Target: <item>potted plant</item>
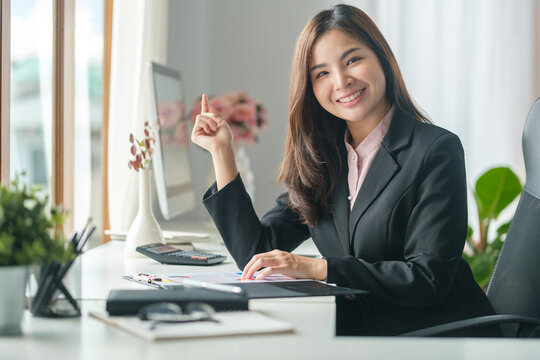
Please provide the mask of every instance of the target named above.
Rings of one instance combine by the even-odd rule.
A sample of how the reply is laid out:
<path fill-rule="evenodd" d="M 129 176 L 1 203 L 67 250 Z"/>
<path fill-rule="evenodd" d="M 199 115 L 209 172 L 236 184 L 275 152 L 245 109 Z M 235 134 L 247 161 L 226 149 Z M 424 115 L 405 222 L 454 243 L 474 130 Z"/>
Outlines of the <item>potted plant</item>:
<path fill-rule="evenodd" d="M 489 230 L 493 221 L 497 219 L 501 212 L 511 204 L 522 191 L 522 186 L 516 174 L 509 167 L 497 167 L 488 170 L 478 178 L 473 191 L 475 200 L 477 206 L 478 226 L 478 233 L 474 233 L 472 228 L 469 224 L 467 235 L 467 243 L 469 247 L 468 251 L 464 252 L 463 257 L 470 264 L 475 280 L 485 291 L 487 287 L 503 244 L 504 237 L 508 231 L 512 219 L 498 227 L 495 232 Z"/>
<path fill-rule="evenodd" d="M 12 335 L 21 333 L 20 325 L 24 308 L 26 283 L 30 266 L 52 261 L 64 262 L 72 256 L 73 252 L 71 248 L 65 246 L 64 237 L 60 227 L 66 217 L 61 209 L 48 206 L 48 198 L 39 196 L 40 188 L 21 185 L 17 177 L 10 185 L 0 185 L 0 277 L 3 282 L 2 286 L 3 290 L 0 294 L 0 335 Z"/>

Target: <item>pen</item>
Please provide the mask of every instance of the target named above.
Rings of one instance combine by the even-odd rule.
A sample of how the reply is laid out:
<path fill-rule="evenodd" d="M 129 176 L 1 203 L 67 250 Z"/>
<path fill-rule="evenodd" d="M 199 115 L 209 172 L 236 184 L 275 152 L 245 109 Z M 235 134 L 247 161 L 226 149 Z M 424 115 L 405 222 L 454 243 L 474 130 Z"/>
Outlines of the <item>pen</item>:
<path fill-rule="evenodd" d="M 183 285 L 187 287 L 194 287 L 230 293 L 239 294 L 243 292 L 242 288 L 236 286 L 223 284 L 219 284 L 211 283 L 190 279 L 184 279 L 182 282 Z"/>
<path fill-rule="evenodd" d="M 81 234 L 81 239 L 79 239 L 79 243 L 77 245 L 76 253 L 80 255 L 83 251 L 83 249 L 89 239 L 92 235 L 96 228 L 95 226 L 92 226 L 83 241 L 82 236 Z"/>
<path fill-rule="evenodd" d="M 152 283 L 152 279 L 149 277 L 144 275 L 144 274 L 141 274 L 137 275 L 132 275 L 132 279 L 135 281 L 145 283 Z"/>
<path fill-rule="evenodd" d="M 79 238 L 77 242 L 77 246 L 83 238 L 83 236 L 85 233 L 91 221 L 91 217 L 90 216 L 87 220 L 87 221 L 81 233 L 80 234 Z"/>

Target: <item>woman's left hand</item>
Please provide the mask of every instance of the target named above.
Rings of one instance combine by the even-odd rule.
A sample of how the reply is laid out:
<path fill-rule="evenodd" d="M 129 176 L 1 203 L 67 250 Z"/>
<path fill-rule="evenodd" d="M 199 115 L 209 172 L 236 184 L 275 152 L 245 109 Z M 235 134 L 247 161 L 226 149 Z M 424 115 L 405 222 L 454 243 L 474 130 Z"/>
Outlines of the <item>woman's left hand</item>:
<path fill-rule="evenodd" d="M 255 272 L 263 267 L 265 268 L 257 275 L 256 280 L 263 279 L 269 275 L 278 273 L 296 278 L 306 278 L 318 280 L 325 280 L 327 276 L 327 264 L 325 259 L 317 259 L 296 255 L 280 250 L 275 250 L 255 255 L 245 267 L 241 278 L 244 280 L 251 279 Z"/>

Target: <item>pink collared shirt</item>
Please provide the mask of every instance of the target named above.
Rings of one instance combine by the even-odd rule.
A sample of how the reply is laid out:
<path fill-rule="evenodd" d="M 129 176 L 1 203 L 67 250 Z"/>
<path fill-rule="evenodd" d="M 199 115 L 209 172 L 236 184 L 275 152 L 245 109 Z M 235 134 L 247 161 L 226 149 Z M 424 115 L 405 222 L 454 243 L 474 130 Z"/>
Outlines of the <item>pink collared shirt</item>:
<path fill-rule="evenodd" d="M 376 154 L 380 148 L 385 135 L 386 135 L 394 113 L 395 107 L 394 104 L 387 114 L 362 142 L 354 150 L 348 140 L 351 136 L 348 128 L 345 133 L 345 144 L 347 151 L 348 169 L 349 203 L 351 212 L 359 191 Z"/>

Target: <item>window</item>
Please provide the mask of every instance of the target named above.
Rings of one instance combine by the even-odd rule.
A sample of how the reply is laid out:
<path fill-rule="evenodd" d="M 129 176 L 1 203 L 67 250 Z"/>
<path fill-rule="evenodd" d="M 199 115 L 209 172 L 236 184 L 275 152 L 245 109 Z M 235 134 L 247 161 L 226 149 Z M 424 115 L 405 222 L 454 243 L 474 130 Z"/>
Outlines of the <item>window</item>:
<path fill-rule="evenodd" d="M 0 179 L 5 183 L 24 171 L 27 175 L 21 179 L 24 183 L 41 185 L 55 204 L 63 204 L 70 214 L 64 229 L 68 234 L 75 228 L 82 228 L 90 215 L 101 233 L 103 219 L 107 219 L 106 194 L 106 180 L 101 175 L 102 164 L 106 164 L 106 146 L 101 139 L 106 136 L 108 105 L 103 106 L 103 92 L 104 84 L 108 84 L 108 74 L 104 78 L 104 48 L 109 49 L 112 7 L 112 0 L 0 0 L 1 49 L 0 97 L 1 101 L 0 114 Z"/>
<path fill-rule="evenodd" d="M 10 179 L 25 171 L 26 176 L 20 179 L 25 183 L 42 185 L 47 193 L 51 194 L 51 163 L 52 137 L 51 133 L 52 125 L 52 64 L 53 0 L 20 0 L 11 2 L 11 33 L 10 90 L 11 94 L 10 101 Z"/>
<path fill-rule="evenodd" d="M 102 105 L 103 86 L 104 4 L 103 0 L 75 0 L 75 58 L 74 65 L 75 80 L 74 151 L 74 224 L 75 228 L 82 228 L 90 215 L 97 228 L 97 232 L 101 232 L 102 214 L 101 153 L 101 133 L 103 116 Z"/>

